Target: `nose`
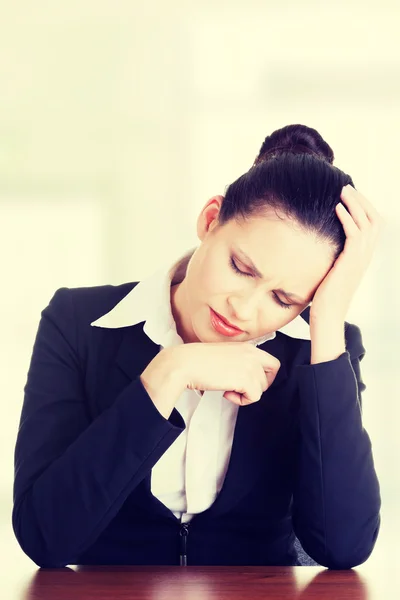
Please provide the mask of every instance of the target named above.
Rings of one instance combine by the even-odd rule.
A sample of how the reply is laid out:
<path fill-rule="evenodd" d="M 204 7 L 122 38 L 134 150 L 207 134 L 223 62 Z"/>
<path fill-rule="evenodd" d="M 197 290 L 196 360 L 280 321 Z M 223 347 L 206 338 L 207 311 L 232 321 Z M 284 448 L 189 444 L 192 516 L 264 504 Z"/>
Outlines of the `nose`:
<path fill-rule="evenodd" d="M 257 310 L 257 297 L 253 294 L 252 296 L 242 297 L 231 297 L 228 301 L 231 308 L 231 316 L 237 326 L 245 330 L 247 330 L 251 322 L 256 320 Z"/>

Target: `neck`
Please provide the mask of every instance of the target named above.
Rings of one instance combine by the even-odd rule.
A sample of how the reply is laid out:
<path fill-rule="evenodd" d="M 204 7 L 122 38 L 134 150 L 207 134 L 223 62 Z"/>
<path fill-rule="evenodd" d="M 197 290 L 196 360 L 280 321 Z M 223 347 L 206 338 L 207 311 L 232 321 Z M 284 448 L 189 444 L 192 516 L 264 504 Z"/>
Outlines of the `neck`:
<path fill-rule="evenodd" d="M 171 310 L 175 323 L 177 332 L 185 343 L 197 342 L 199 341 L 194 334 L 186 317 L 187 312 L 186 309 L 184 280 L 177 284 L 171 285 L 170 300 L 171 298 Z"/>

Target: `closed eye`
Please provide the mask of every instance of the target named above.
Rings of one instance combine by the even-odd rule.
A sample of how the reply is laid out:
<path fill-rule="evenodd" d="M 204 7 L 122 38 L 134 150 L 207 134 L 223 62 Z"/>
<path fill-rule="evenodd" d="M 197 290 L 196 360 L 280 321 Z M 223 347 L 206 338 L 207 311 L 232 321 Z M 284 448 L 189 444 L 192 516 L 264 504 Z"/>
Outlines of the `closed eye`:
<path fill-rule="evenodd" d="M 230 257 L 230 264 L 233 270 L 237 273 L 243 276 L 246 276 L 253 277 L 251 273 L 244 272 L 239 269 L 236 264 L 232 257 Z M 294 305 L 283 303 L 274 291 L 273 294 L 276 302 L 282 307 L 288 309 L 292 307 Z"/>

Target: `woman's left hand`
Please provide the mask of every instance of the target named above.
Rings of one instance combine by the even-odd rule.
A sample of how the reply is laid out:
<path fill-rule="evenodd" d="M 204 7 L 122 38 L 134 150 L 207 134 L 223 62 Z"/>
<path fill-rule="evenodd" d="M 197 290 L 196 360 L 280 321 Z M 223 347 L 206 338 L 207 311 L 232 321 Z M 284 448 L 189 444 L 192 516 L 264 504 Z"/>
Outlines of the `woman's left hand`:
<path fill-rule="evenodd" d="M 383 218 L 372 205 L 369 200 L 349 184 L 342 189 L 341 196 L 349 211 L 348 213 L 342 203 L 336 204 L 336 213 L 342 224 L 346 235 L 345 247 L 317 289 L 310 307 L 310 318 L 319 319 L 324 318 L 340 322 L 344 321 L 351 301 L 370 262 L 378 240 L 385 223 Z"/>

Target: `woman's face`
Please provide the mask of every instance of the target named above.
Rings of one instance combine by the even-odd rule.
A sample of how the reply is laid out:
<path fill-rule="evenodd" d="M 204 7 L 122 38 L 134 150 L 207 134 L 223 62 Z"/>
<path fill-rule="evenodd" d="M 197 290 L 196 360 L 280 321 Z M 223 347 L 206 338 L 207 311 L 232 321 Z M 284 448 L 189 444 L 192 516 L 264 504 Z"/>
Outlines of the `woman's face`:
<path fill-rule="evenodd" d="M 316 239 L 313 235 L 302 232 L 291 221 L 280 219 L 272 210 L 265 216 L 246 221 L 233 219 L 222 227 L 218 226 L 217 218 L 223 197 L 215 196 L 208 201 L 198 217 L 197 234 L 202 243 L 195 250 L 188 263 L 184 280 L 171 288 L 171 305 L 178 332 L 184 342 L 203 342 L 244 341 L 263 336 L 276 331 L 299 315 L 311 302 L 317 288 L 333 265 L 333 250 L 331 245 Z M 228 337 L 216 331 L 210 320 L 210 307 L 234 325 L 243 330 L 239 335 Z M 289 298 L 279 289 L 295 294 L 300 298 Z M 245 274 L 240 274 L 235 270 L 234 265 Z M 257 276 L 254 266 L 261 274 Z"/>

